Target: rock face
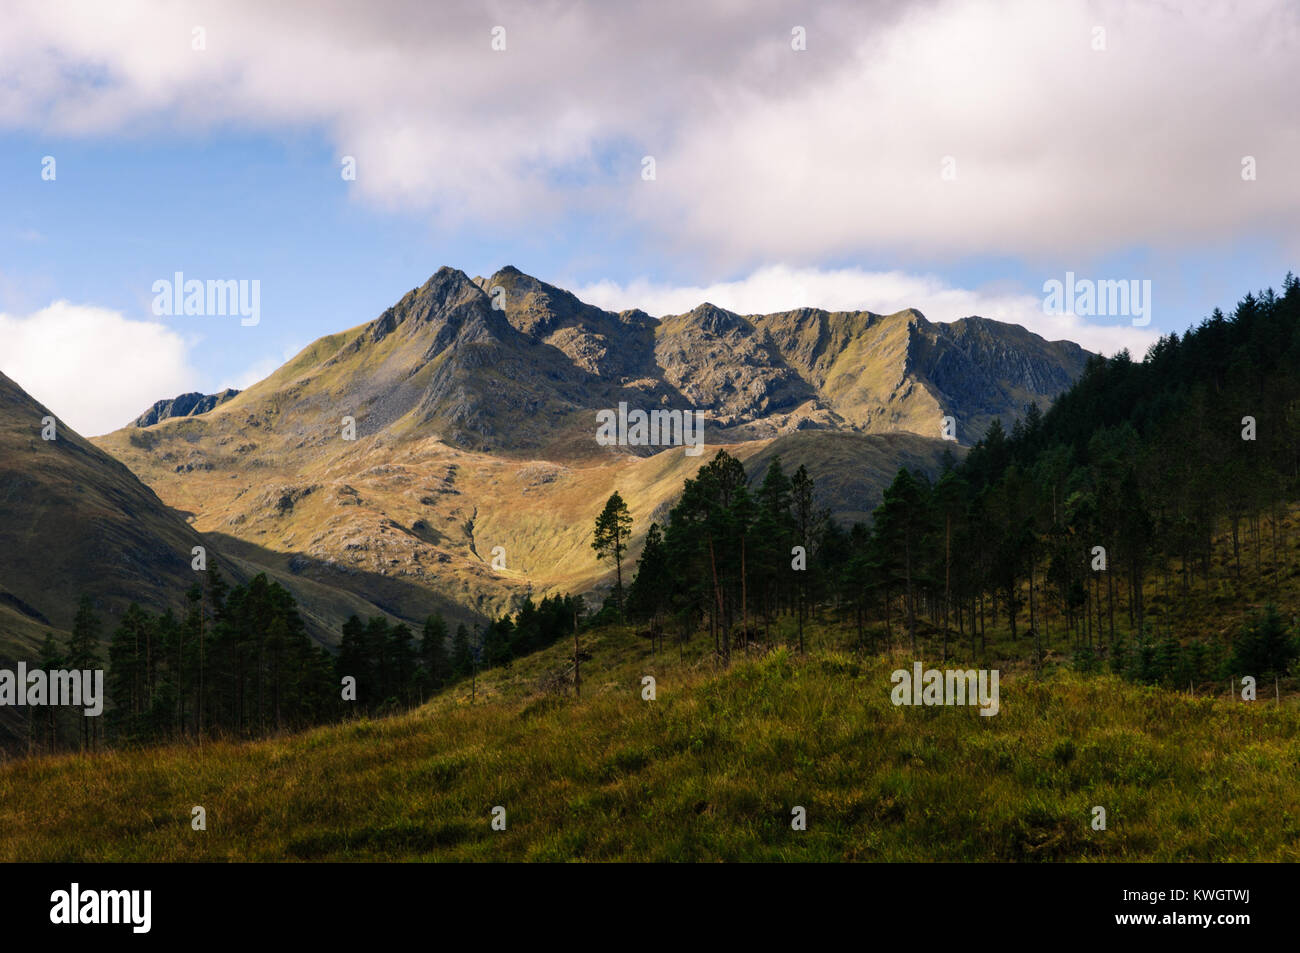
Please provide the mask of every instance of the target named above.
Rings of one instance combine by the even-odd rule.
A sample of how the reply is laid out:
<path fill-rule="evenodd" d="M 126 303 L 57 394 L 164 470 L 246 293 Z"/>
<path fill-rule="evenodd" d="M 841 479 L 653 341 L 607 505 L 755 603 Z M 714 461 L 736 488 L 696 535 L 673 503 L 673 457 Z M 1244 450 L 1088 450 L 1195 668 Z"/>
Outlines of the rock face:
<path fill-rule="evenodd" d="M 228 388 L 216 394 L 206 395 L 196 392 L 184 394 L 172 399 L 158 401 L 147 411 L 139 416 L 134 422 L 135 427 L 148 427 L 168 418 L 191 416 L 206 413 L 238 395 L 241 391 Z"/>
<path fill-rule="evenodd" d="M 766 438 L 805 429 L 835 429 L 874 433 L 900 431 L 936 436 L 943 415 L 957 418 L 959 443 L 973 444 L 995 417 L 1017 417 L 1031 401 L 1043 407 L 1081 374 L 1089 353 L 1069 341 L 1050 342 L 1020 327 L 973 316 L 950 324 L 932 323 L 914 309 L 890 315 L 805 309 L 772 314 L 742 316 L 706 302 L 686 314 L 653 319 L 638 309 L 615 314 L 583 303 L 571 294 L 508 267 L 473 283 L 499 304 L 512 330 L 567 357 L 567 368 L 585 373 L 582 409 L 612 406 L 623 398 L 632 406 L 669 406 L 701 410 L 721 440 Z"/>

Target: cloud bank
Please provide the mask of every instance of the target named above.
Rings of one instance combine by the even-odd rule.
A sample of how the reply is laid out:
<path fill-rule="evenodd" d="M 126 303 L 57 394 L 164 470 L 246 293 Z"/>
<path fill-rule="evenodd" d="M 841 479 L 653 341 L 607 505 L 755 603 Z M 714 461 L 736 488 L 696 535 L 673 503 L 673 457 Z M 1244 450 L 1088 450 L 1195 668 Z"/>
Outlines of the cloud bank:
<path fill-rule="evenodd" d="M 1300 83 L 1300 6 L 1283 2 L 1163 3 L 946 0 L 902 4 L 841 1 L 796 8 L 778 2 L 619 5 L 599 3 L 335 2 L 237 0 L 171 5 L 29 0 L 8 5 L 0 45 L 0 125 L 60 135 L 149 134 L 308 124 L 327 130 L 339 154 L 356 158 L 355 194 L 378 205 L 423 209 L 445 226 L 470 221 L 514 229 L 555 223 L 576 210 L 605 214 L 687 257 L 734 273 L 778 262 L 808 265 L 836 256 L 888 252 L 923 260 L 974 255 L 1054 256 L 1056 264 L 1137 246 L 1175 247 L 1287 232 L 1300 213 L 1300 129 L 1288 121 Z M 641 159 L 655 157 L 655 180 L 643 180 Z M 806 50 L 792 49 L 795 28 L 805 30 Z M 497 26 L 506 48 L 491 48 Z"/>
<path fill-rule="evenodd" d="M 600 282 L 573 289 L 579 299 L 615 311 L 636 307 L 656 316 L 683 313 L 706 301 L 741 314 L 768 313 L 806 307 L 829 310 L 866 310 L 886 314 L 914 307 L 932 321 L 947 322 L 976 315 L 1023 326 L 1049 340 L 1071 340 L 1094 352 L 1112 355 L 1125 347 L 1139 360 L 1158 336 L 1153 329 L 1135 327 L 1123 317 L 1106 323 L 1089 322 L 1071 314 L 1048 314 L 1044 310 L 1042 297 L 1017 291 L 977 290 L 953 287 L 937 277 L 853 269 L 830 270 L 771 266 L 759 269 L 743 279 L 700 286 L 675 286 L 640 280 L 626 283 Z"/>
<path fill-rule="evenodd" d="M 0 370 L 82 436 L 97 436 L 124 426 L 157 401 L 191 390 L 198 375 L 189 361 L 189 346 L 180 334 L 159 323 L 129 320 L 116 311 L 58 301 L 29 315 L 0 314 L 0 338 L 5 346 L 0 355 Z"/>

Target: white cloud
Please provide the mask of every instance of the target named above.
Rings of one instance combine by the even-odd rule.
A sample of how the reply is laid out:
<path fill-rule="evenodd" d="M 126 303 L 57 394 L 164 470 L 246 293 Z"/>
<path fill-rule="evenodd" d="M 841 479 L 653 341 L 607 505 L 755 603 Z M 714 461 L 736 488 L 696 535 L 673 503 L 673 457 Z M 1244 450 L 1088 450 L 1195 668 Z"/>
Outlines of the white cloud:
<path fill-rule="evenodd" d="M 328 4 L 251 0 L 175 5 L 32 0 L 8 5 L 0 43 L 0 125 L 70 135 L 317 124 L 357 163 L 356 194 L 396 208 L 425 207 L 444 225 L 467 220 L 519 228 L 556 221 L 567 212 L 598 211 L 644 227 L 650 239 L 715 270 L 884 250 L 916 260 L 966 255 L 1052 255 L 1058 265 L 1084 271 L 1087 257 L 1146 245 L 1172 248 L 1269 235 L 1285 240 L 1300 211 L 1300 177 L 1292 174 L 1300 133 L 1291 116 L 1300 79 L 1300 6 L 1283 2 L 1133 4 L 1116 0 L 967 0 L 874 4 L 843 0 L 792 10 L 782 2 L 701 2 L 679 6 L 494 2 Z M 639 179 L 643 154 L 657 157 L 657 181 Z M 492 52 L 490 30 L 507 27 L 507 51 Z M 790 29 L 807 29 L 807 51 L 790 50 Z M 1255 156 L 1258 180 L 1242 181 L 1241 161 Z M 944 156 L 956 159 L 956 180 L 939 176 Z M 206 28 L 206 49 L 191 49 L 191 30 Z M 1093 49 L 1096 28 L 1105 29 L 1105 51 Z"/>
<path fill-rule="evenodd" d="M 871 272 L 858 269 L 824 269 L 772 266 L 759 269 L 743 279 L 704 286 L 670 286 L 642 279 L 623 284 L 602 282 L 573 289 L 580 299 L 612 311 L 637 307 L 655 316 L 683 313 L 706 301 L 741 314 L 769 313 L 807 307 L 829 310 L 869 310 L 883 315 L 914 307 L 932 321 L 947 322 L 974 315 L 1020 325 L 1049 340 L 1071 340 L 1096 353 L 1113 354 L 1126 346 L 1139 361 L 1158 336 L 1153 328 L 1137 328 L 1119 317 L 1104 323 L 1086 321 L 1074 315 L 1047 314 L 1044 309 L 1042 296 L 1015 289 L 969 289 L 953 287 L 936 277 L 892 272 Z"/>
<path fill-rule="evenodd" d="M 1300 179 L 1287 171 L 1300 143 L 1297 125 L 1272 118 L 1289 113 L 1300 78 L 1300 7 L 1261 3 L 1221 6 L 1056 2 L 959 2 L 920 5 L 896 27 L 861 43 L 840 71 L 821 83 L 762 101 L 734 93 L 724 96 L 714 117 L 691 116 L 681 147 L 659 166 L 659 192 L 644 191 L 638 206 L 643 216 L 674 218 L 681 233 L 726 260 L 741 252 L 762 259 L 813 259 L 819 255 L 871 248 L 925 258 L 975 254 L 1051 255 L 1080 270 L 1081 258 L 1141 245 L 1179 247 L 1232 234 L 1284 234 L 1300 209 Z M 1242 159 L 1249 154 L 1271 172 L 1243 182 Z M 1095 28 L 1105 29 L 1105 51 L 1090 45 Z M 951 157 L 955 178 L 943 178 L 943 161 Z"/>
<path fill-rule="evenodd" d="M 188 391 L 197 374 L 189 364 L 188 345 L 181 335 L 160 323 L 129 320 L 119 312 L 60 300 L 29 315 L 0 314 L 0 340 L 5 344 L 0 356 L 0 370 L 84 437 L 99 435 L 123 427 L 158 400 Z"/>

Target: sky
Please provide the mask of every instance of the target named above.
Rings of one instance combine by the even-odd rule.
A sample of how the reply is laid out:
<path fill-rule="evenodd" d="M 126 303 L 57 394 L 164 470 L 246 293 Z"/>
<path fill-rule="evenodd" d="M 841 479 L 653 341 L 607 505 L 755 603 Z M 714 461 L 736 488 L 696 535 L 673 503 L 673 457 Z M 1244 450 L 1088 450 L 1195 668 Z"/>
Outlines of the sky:
<path fill-rule="evenodd" d="M 719 0 L 645 4 L 494 2 L 62 3 L 8 2 L 0 38 L 0 369 L 84 435 L 122 427 L 158 399 L 255 383 L 315 338 L 369 321 L 445 264 L 482 276 L 509 264 L 605 308 L 679 314 L 704 301 L 749 314 L 807 306 L 888 313 L 911 306 L 937 322 L 978 314 L 1111 355 L 1126 346 L 1139 359 L 1158 335 L 1185 328 L 1300 269 L 1300 124 L 1300 4 L 1259 2 L 742 2 Z M 159 314 L 154 285 L 182 273 L 186 280 L 258 282 L 257 323 L 229 314 Z M 1119 280 L 1141 294 L 1122 315 L 1047 305 L 1049 284 Z"/>

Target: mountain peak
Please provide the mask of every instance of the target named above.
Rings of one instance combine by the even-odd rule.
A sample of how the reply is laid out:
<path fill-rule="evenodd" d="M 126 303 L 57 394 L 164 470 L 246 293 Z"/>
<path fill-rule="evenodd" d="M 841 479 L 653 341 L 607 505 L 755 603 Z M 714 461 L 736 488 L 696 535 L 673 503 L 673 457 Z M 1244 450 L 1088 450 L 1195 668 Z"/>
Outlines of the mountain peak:
<path fill-rule="evenodd" d="M 743 318 L 736 313 L 717 306 L 710 302 L 703 302 L 682 317 L 713 335 L 721 335 L 752 330 L 751 325 Z"/>
<path fill-rule="evenodd" d="M 481 291 L 465 272 L 449 266 L 442 266 L 419 289 L 415 289 L 412 294 L 417 297 L 444 301 L 468 295 L 472 296 Z"/>
<path fill-rule="evenodd" d="M 466 282 L 470 281 L 466 273 L 459 269 L 449 265 L 442 265 L 426 282 L 425 287 L 451 281 Z"/>
<path fill-rule="evenodd" d="M 410 291 L 395 305 L 388 309 L 368 326 L 365 339 L 377 345 L 402 325 L 420 325 L 435 322 L 460 324 L 467 306 L 478 304 L 487 305 L 486 293 L 461 270 L 444 265 L 420 287 Z"/>

